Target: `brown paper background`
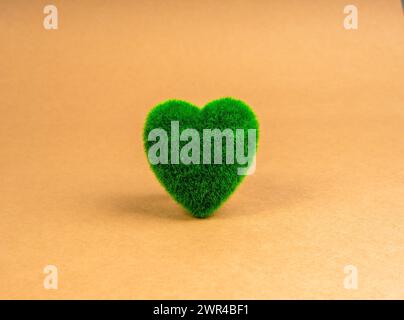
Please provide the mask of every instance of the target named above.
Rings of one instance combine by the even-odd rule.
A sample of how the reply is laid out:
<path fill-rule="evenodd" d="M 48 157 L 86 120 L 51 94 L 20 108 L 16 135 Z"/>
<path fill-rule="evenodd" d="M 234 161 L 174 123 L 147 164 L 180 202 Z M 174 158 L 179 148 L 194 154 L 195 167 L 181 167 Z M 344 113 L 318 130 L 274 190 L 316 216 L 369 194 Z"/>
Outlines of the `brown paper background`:
<path fill-rule="evenodd" d="M 399 0 L 358 1 L 56 1 L 59 12 L 59 31 L 47 31 L 42 27 L 44 1 L 0 1 L 0 298 L 68 298 L 200 299 L 345 298 L 404 298 L 404 292 L 404 103 L 404 18 Z M 254 108 L 260 121 L 261 133 L 256 174 L 247 178 L 231 199 L 210 220 L 193 219 L 170 199 L 148 168 L 141 141 L 143 120 L 154 105 L 169 98 L 180 98 L 201 105 L 222 96 L 233 96 L 244 100 Z M 359 11 L 359 31 L 348 31 L 343 28 L 343 6 L 349 3 L 357 4 Z M 43 268 L 51 263 L 59 269 L 59 290 L 45 290 Z M 344 265 L 355 265 L 359 272 L 359 290 L 344 290 Z"/>

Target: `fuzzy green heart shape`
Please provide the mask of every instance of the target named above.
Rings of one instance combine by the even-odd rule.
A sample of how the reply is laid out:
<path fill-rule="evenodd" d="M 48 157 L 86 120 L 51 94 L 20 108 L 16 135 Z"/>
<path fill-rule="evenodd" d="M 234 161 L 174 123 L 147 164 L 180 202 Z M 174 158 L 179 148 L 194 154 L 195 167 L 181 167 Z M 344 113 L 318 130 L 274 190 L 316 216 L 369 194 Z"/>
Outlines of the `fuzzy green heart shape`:
<path fill-rule="evenodd" d="M 227 200 L 244 178 L 248 167 L 252 165 L 257 148 L 259 126 L 256 116 L 249 106 L 242 101 L 231 98 L 223 98 L 208 103 L 205 107 L 201 108 L 181 100 L 169 100 L 158 105 L 151 110 L 146 120 L 143 139 L 146 153 L 150 166 L 160 182 L 172 197 L 193 215 L 198 218 L 205 218 L 209 216 Z"/>

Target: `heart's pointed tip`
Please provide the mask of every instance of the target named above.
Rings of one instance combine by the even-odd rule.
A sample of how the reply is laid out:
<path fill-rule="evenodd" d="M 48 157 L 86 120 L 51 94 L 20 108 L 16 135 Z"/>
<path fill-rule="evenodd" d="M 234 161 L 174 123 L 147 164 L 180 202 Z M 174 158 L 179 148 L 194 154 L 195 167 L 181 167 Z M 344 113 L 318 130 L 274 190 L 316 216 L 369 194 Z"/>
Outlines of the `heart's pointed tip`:
<path fill-rule="evenodd" d="M 188 209 L 189 213 L 195 218 L 201 219 L 205 219 L 210 217 L 214 215 L 215 210 L 209 209 L 211 210 L 192 210 Z"/>
<path fill-rule="evenodd" d="M 201 220 L 206 219 L 214 215 L 212 214 L 214 213 L 206 214 L 200 214 L 191 212 L 191 214 L 194 218 L 201 219 Z"/>

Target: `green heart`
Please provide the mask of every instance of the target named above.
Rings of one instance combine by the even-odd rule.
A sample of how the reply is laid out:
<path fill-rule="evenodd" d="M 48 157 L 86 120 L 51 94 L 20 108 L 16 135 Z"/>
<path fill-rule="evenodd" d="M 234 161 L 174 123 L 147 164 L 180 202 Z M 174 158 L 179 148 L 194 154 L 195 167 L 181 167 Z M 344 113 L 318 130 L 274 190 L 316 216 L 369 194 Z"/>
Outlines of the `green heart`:
<path fill-rule="evenodd" d="M 240 168 L 246 169 L 252 162 L 256 152 L 258 139 L 258 122 L 252 110 L 244 102 L 230 98 L 223 98 L 211 102 L 201 109 L 187 102 L 179 100 L 169 100 L 158 105 L 151 110 L 146 120 L 144 131 L 144 144 L 149 163 L 158 179 L 172 197 L 189 211 L 194 217 L 203 218 L 210 216 L 232 194 L 245 176 L 240 174 Z M 223 134 L 225 129 L 230 138 L 232 134 L 235 139 L 227 141 L 227 137 L 218 136 L 216 145 L 215 136 L 208 136 L 209 132 L 219 132 Z M 181 137 L 185 129 L 196 129 L 186 132 L 200 135 L 198 139 L 188 136 Z M 249 137 L 249 132 L 255 131 L 255 136 Z M 200 149 L 199 156 L 196 148 L 199 143 Z M 222 163 L 214 157 L 222 157 Z M 242 160 L 241 153 L 244 157 L 244 164 Z M 178 147 L 174 146 L 178 140 Z M 219 150 L 215 154 L 215 147 Z M 233 154 L 233 163 L 230 161 Z M 177 123 L 179 130 L 175 129 Z M 218 143 L 222 143 L 221 148 Z M 220 129 L 213 131 L 208 130 Z"/>

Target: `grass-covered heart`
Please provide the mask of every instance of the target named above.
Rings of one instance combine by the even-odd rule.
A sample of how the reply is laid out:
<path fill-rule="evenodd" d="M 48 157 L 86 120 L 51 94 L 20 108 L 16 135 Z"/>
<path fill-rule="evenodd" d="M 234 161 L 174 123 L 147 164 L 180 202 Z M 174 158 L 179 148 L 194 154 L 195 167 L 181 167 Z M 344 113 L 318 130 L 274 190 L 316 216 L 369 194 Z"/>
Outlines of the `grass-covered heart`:
<path fill-rule="evenodd" d="M 158 179 L 172 197 L 189 211 L 195 217 L 204 218 L 209 216 L 232 194 L 243 179 L 255 156 L 258 139 L 258 122 L 254 113 L 244 102 L 230 98 L 223 98 L 211 102 L 201 109 L 187 102 L 179 100 L 169 100 L 158 105 L 151 110 L 146 120 L 144 131 L 144 144 L 149 163 Z"/>

